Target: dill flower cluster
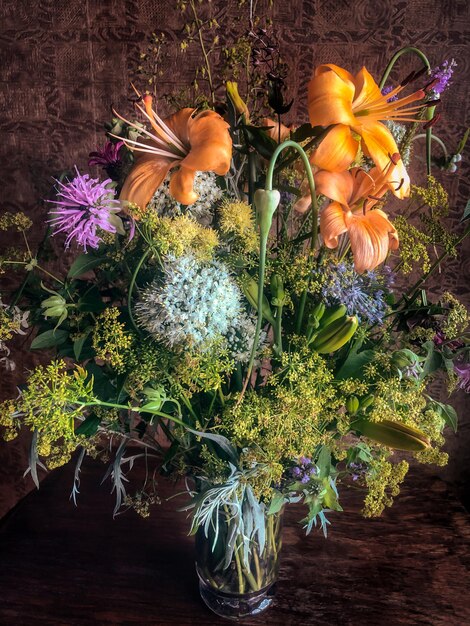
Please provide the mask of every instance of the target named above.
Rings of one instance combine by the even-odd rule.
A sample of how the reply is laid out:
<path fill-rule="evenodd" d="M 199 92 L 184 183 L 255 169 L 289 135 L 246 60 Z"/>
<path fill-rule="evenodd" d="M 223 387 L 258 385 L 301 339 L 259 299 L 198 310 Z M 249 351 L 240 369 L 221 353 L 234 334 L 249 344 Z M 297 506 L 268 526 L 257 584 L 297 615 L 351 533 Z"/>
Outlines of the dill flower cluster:
<path fill-rule="evenodd" d="M 92 343 L 96 354 L 96 358 L 101 360 L 115 368 L 117 372 L 125 371 L 126 365 L 132 354 L 133 338 L 132 334 L 126 330 L 124 323 L 117 321 L 120 316 L 120 311 L 115 307 L 111 307 L 104 310 L 97 318 L 93 333 Z"/>
<path fill-rule="evenodd" d="M 255 252 L 259 245 L 252 208 L 247 203 L 239 201 L 224 200 L 218 208 L 219 220 L 219 228 L 221 232 L 231 244 L 233 248 L 238 249 L 246 253 Z"/>
<path fill-rule="evenodd" d="M 409 464 L 404 460 L 394 465 L 382 457 L 378 457 L 370 462 L 367 474 L 365 480 L 368 490 L 364 503 L 364 509 L 363 513 L 365 517 L 376 517 L 380 516 L 384 509 L 393 504 L 393 497 L 396 497 L 400 491 L 400 485 L 403 481 L 409 469 Z"/>
<path fill-rule="evenodd" d="M 224 264 L 215 260 L 203 264 L 192 255 L 185 255 L 178 258 L 170 255 L 164 265 L 164 274 L 162 279 L 157 279 L 143 292 L 141 300 L 136 306 L 137 315 L 140 325 L 147 330 L 150 334 L 170 347 L 183 346 L 196 346 L 207 349 L 210 343 L 226 336 L 237 323 L 242 313 L 242 293 Z"/>
<path fill-rule="evenodd" d="M 179 257 L 186 253 L 192 253 L 196 259 L 203 261 L 212 259 L 215 249 L 219 243 L 217 232 L 211 228 L 207 228 L 201 225 L 193 218 L 189 215 L 185 214 L 174 217 L 160 217 L 154 216 L 152 222 L 152 240 L 163 255 L 171 255 L 175 257 Z"/>
<path fill-rule="evenodd" d="M 37 454 L 47 458 L 48 467 L 53 468 L 68 462 L 71 454 L 80 442 L 80 437 L 75 434 L 74 418 L 83 418 L 81 403 L 92 397 L 92 380 L 86 381 L 87 376 L 85 371 L 78 367 L 72 373 L 68 373 L 64 361 L 54 361 L 48 365 L 35 368 L 28 379 L 28 385 L 21 393 L 18 399 L 2 406 L 0 425 L 6 426 L 7 430 L 15 428 L 15 423 L 20 421 L 36 433 L 36 444 Z"/>

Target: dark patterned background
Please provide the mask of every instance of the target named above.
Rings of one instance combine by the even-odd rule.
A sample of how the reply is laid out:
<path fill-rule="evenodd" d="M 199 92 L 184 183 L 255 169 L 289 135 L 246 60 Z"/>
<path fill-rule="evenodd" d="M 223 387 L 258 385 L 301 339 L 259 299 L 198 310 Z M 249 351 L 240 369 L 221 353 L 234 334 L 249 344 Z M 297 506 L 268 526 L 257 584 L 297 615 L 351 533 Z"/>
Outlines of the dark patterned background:
<path fill-rule="evenodd" d="M 45 211 L 38 200 L 47 194 L 51 176 L 76 163 L 81 169 L 86 166 L 88 152 L 103 142 L 102 124 L 108 117 L 111 102 L 122 111 L 129 111 L 129 81 L 134 78 L 140 51 L 144 48 L 152 31 L 163 31 L 169 41 L 174 42 L 173 51 L 164 61 L 161 93 L 182 87 L 190 80 L 198 57 L 191 50 L 185 57 L 177 52 L 184 21 L 174 2 L 167 0 L 84 0 L 80 2 L 61 0 L 4 0 L 0 5 L 0 128 L 1 210 L 25 210 L 35 222 L 34 239 L 38 243 L 44 230 Z M 429 57 L 433 65 L 453 56 L 459 62 L 452 89 L 444 98 L 439 132 L 454 149 L 468 124 L 468 46 L 470 3 L 466 0 L 285 0 L 281 2 L 259 2 L 257 12 L 271 16 L 291 68 L 289 87 L 296 100 L 288 118 L 298 123 L 306 120 L 306 86 L 314 66 L 323 62 L 334 62 L 355 72 L 364 64 L 377 77 L 395 51 L 408 44 L 420 47 Z M 16 442 L 0 445 L 0 516 L 31 488 L 30 480 L 21 478 L 27 463 L 28 438 L 26 433 Z M 465 397 L 461 394 L 452 400 L 461 412 L 461 426 L 457 436 L 450 435 L 448 445 L 453 457 L 447 469 L 438 470 L 462 495 L 470 477 L 470 421 L 464 410 Z M 438 276 L 431 289 L 437 293 L 445 287 L 457 293 L 466 304 L 470 305 L 468 282 L 468 244 L 460 260 L 448 262 L 443 280 Z M 227 42 L 240 27 L 235 18 L 248 14 L 248 3 L 217 1 L 212 5 L 219 23 L 221 40 Z M 1 373 L 1 398 L 12 396 L 24 370 L 38 359 L 28 354 L 22 341 L 17 341 L 14 355 L 18 368 L 15 374 Z M 458 174 L 445 177 L 446 186 L 451 192 L 455 226 L 469 195 L 468 167 L 463 166 Z M 402 62 L 396 77 L 404 77 L 416 63 L 410 60 Z M 3 292 L 13 287 L 8 277 L 3 277 Z"/>

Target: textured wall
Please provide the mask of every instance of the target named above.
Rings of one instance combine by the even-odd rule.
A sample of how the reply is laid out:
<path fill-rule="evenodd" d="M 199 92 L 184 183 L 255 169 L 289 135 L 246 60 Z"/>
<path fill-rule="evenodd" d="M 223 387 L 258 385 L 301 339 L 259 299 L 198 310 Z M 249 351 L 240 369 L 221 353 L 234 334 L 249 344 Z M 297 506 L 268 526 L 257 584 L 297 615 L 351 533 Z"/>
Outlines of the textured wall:
<path fill-rule="evenodd" d="M 51 175 L 75 164 L 84 168 L 89 150 L 102 143 L 101 124 L 109 118 L 109 108 L 112 103 L 122 111 L 129 110 L 129 82 L 133 77 L 140 53 L 152 31 L 163 31 L 176 46 L 182 37 L 183 21 L 172 0 L 85 0 L 78 2 L 63 0 L 3 0 L 0 6 L 0 123 L 2 138 L 0 143 L 1 209 L 25 210 L 35 221 L 35 241 L 39 240 L 43 231 L 45 212 L 39 200 L 47 193 Z M 439 133 L 449 138 L 449 145 L 454 148 L 468 123 L 468 45 L 470 5 L 467 0 L 292 0 L 275 2 L 258 2 L 258 13 L 271 15 L 291 69 L 290 90 L 296 99 L 288 121 L 305 121 L 306 86 L 313 67 L 322 62 L 333 62 L 355 71 L 364 63 L 376 77 L 396 50 L 407 44 L 419 46 L 435 64 L 453 56 L 459 62 L 452 91 L 444 99 Z M 0 516 L 32 486 L 21 478 L 26 462 L 27 436 L 14 443 L 0 445 Z M 449 437 L 454 459 L 443 474 L 459 488 L 468 480 L 470 471 L 470 420 L 464 418 L 463 397 L 455 397 L 455 404 L 460 406 L 463 424 L 457 437 Z M 193 52 L 184 57 L 175 52 L 165 59 L 161 90 L 167 92 L 186 83 L 196 60 Z M 247 2 L 241 8 L 236 0 L 213 2 L 222 40 L 228 40 L 236 28 L 234 18 L 248 12 Z M 462 260 L 449 262 L 445 276 L 446 286 L 456 291 L 469 306 L 468 253 Z M 469 195 L 468 168 L 463 167 L 460 174 L 446 177 L 455 210 L 455 224 Z M 23 342 L 19 340 L 15 354 L 18 364 L 17 375 L 1 373 L 1 397 L 12 396 L 25 368 L 33 363 L 32 356 L 22 351 Z M 413 65 L 403 62 L 397 77 L 406 75 Z M 9 278 L 2 277 L 2 291 L 8 290 L 12 285 Z M 442 286 L 438 278 L 433 289 L 438 293 Z"/>

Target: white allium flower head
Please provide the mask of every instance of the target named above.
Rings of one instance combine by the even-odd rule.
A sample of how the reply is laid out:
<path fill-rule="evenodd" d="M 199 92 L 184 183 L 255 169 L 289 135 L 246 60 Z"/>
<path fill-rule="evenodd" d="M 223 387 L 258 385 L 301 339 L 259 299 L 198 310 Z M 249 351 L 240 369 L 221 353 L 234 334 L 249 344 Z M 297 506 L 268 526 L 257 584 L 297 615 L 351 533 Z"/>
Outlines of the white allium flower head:
<path fill-rule="evenodd" d="M 194 187 L 195 192 L 199 194 L 198 200 L 185 208 L 185 212 L 191 215 L 199 221 L 210 222 L 213 216 L 213 207 L 223 197 L 223 190 L 217 185 L 216 176 L 213 172 L 196 172 Z M 175 200 L 169 193 L 169 185 L 170 177 L 168 174 L 163 183 L 156 191 L 149 204 L 150 209 L 154 210 L 160 215 L 171 217 L 181 214 L 183 212 L 182 205 Z"/>
<path fill-rule="evenodd" d="M 238 327 L 238 322 L 243 312 L 241 291 L 224 264 L 216 260 L 205 262 L 198 261 L 191 254 L 177 258 L 169 256 L 164 265 L 164 274 L 162 279 L 157 279 L 144 291 L 140 302 L 136 304 L 137 317 L 141 326 L 156 338 L 171 347 L 182 346 L 197 346 L 202 347 L 230 334 L 233 327 Z"/>

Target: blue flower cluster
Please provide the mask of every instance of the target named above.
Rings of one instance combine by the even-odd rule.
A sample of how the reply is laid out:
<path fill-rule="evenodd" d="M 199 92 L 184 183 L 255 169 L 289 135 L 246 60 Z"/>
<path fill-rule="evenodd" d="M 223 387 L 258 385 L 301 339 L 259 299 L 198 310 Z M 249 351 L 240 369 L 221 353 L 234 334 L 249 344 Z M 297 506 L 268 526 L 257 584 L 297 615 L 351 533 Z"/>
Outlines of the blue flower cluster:
<path fill-rule="evenodd" d="M 341 262 L 337 264 L 333 263 L 328 264 L 324 271 L 322 278 L 323 284 L 321 294 L 326 306 L 332 306 L 343 303 L 347 308 L 349 315 L 356 315 L 360 321 L 364 321 L 370 324 L 382 324 L 388 307 L 385 299 L 391 288 L 393 281 L 391 270 L 386 266 L 379 272 L 375 270 L 359 274 L 355 272 L 353 265 L 345 262 Z"/>
<path fill-rule="evenodd" d="M 304 457 L 300 457 L 298 460 L 298 465 L 292 469 L 292 476 L 303 484 L 305 484 L 309 482 L 311 478 L 317 474 L 317 469 L 310 458 Z"/>
<path fill-rule="evenodd" d="M 203 347 L 231 333 L 242 315 L 242 296 L 239 288 L 232 278 L 226 266 L 217 260 L 202 263 L 189 254 L 178 258 L 169 257 L 164 266 L 164 275 L 162 280 L 157 279 L 144 291 L 141 300 L 136 306 L 137 315 L 141 326 L 158 339 L 165 342 L 169 347 L 182 346 L 194 346 Z"/>

